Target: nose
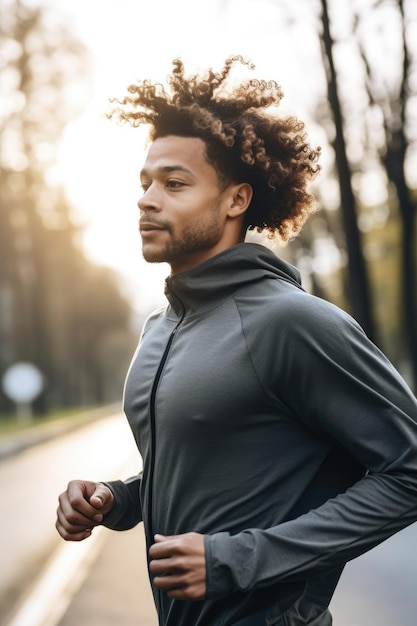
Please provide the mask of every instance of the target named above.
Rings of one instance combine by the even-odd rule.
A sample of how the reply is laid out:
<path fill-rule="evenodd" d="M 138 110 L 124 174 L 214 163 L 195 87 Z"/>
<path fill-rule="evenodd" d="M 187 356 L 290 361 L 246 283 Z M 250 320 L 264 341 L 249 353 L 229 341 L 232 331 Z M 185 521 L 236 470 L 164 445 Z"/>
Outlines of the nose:
<path fill-rule="evenodd" d="M 160 203 L 156 189 L 154 184 L 150 184 L 139 199 L 137 203 L 138 208 L 142 211 L 156 210 L 160 210 Z"/>

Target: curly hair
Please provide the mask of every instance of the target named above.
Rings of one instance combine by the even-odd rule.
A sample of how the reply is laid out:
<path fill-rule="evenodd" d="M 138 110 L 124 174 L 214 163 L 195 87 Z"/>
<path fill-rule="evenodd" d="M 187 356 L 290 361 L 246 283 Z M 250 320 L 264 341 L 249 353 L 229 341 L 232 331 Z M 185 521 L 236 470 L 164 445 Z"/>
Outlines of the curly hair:
<path fill-rule="evenodd" d="M 238 62 L 253 69 L 255 66 L 238 55 L 227 58 L 221 73 L 215 73 L 211 68 L 203 75 L 186 76 L 181 59 L 174 59 L 172 75 L 168 77 L 166 86 L 145 79 L 128 87 L 129 96 L 111 101 L 118 103 L 107 116 L 129 123 L 133 126 L 148 125 L 150 141 L 170 135 L 201 138 L 205 142 L 207 160 L 216 170 L 220 186 L 225 187 L 231 183 L 247 182 L 253 187 L 253 198 L 245 216 L 245 229 L 267 230 L 270 236 L 277 234 L 285 243 L 296 236 L 309 216 L 315 209 L 315 198 L 308 190 L 308 184 L 321 168 L 317 163 L 321 148 L 312 149 L 307 141 L 303 123 L 294 117 L 280 117 L 274 111 L 284 95 L 275 80 L 268 81 L 253 79 L 231 86 L 227 81 L 233 66 Z"/>

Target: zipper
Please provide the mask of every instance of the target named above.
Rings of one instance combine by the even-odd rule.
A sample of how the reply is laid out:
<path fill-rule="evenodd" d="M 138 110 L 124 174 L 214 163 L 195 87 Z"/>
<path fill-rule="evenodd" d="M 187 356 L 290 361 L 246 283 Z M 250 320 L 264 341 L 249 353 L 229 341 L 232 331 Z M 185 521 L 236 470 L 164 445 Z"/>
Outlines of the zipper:
<path fill-rule="evenodd" d="M 150 543 L 152 543 L 154 538 L 153 519 L 153 495 L 155 463 L 156 441 L 156 418 L 155 407 L 156 395 L 163 370 L 165 365 L 173 342 L 176 334 L 185 316 L 185 309 L 180 299 L 173 292 L 178 301 L 180 302 L 182 310 L 179 320 L 170 335 L 157 370 L 152 387 L 150 399 L 150 439 L 151 449 L 149 475 L 148 510 L 147 521 Z M 159 600 L 160 610 L 162 613 L 161 590 L 157 589 Z"/>
<path fill-rule="evenodd" d="M 183 320 L 183 315 L 180 320 L 172 331 L 167 343 L 154 380 L 151 393 L 150 406 L 150 420 L 151 442 L 151 450 L 149 478 L 148 511 L 148 526 L 150 537 L 153 539 L 154 534 L 153 529 L 153 484 L 155 464 L 156 438 L 156 425 L 155 404 L 156 394 L 165 364 L 167 360 L 170 349 L 178 329 Z"/>

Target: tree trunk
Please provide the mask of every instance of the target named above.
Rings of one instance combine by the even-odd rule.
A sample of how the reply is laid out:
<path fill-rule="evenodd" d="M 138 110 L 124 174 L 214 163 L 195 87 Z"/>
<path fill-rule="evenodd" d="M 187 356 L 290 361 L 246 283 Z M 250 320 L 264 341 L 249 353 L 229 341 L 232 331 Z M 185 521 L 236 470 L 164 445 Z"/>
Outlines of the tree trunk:
<path fill-rule="evenodd" d="M 363 327 L 370 340 L 376 341 L 376 334 L 373 316 L 367 268 L 362 249 L 360 233 L 357 221 L 356 204 L 351 182 L 351 169 L 347 158 L 342 115 L 338 91 L 333 55 L 333 41 L 330 31 L 327 0 L 321 0 L 323 33 L 322 38 L 322 47 L 324 63 L 327 73 L 328 97 L 334 120 L 335 128 L 335 138 L 333 144 L 339 181 L 342 217 L 346 241 L 348 260 L 348 280 L 349 298 L 353 315 Z"/>
<path fill-rule="evenodd" d="M 405 162 L 409 145 L 406 133 L 406 108 L 409 101 L 411 91 L 410 82 L 410 54 L 407 43 L 406 20 L 404 13 L 403 0 L 398 0 L 397 4 L 401 19 L 402 50 L 403 54 L 400 72 L 401 82 L 398 90 L 394 87 L 381 92 L 379 82 L 374 76 L 363 45 L 359 43 L 362 57 L 367 73 L 367 92 L 371 103 L 379 107 L 383 120 L 383 128 L 385 136 L 385 152 L 381 159 L 384 166 L 389 180 L 395 188 L 396 192 L 401 220 L 401 268 L 402 319 L 404 330 L 402 334 L 404 338 L 404 352 L 409 358 L 411 374 L 411 384 L 417 392 L 417 305 L 415 293 L 417 288 L 416 219 L 416 204 L 413 199 L 405 177 Z"/>

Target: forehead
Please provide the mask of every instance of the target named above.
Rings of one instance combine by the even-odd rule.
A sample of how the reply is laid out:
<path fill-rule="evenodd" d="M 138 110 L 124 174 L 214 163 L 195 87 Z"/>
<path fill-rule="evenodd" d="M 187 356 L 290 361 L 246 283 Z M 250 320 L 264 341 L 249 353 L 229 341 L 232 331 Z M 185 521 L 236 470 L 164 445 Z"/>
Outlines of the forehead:
<path fill-rule="evenodd" d="M 152 144 L 147 155 L 142 172 L 147 173 L 153 170 L 170 170 L 175 169 L 182 170 L 186 170 L 195 175 L 202 173 L 207 174 L 209 170 L 214 170 L 207 160 L 206 155 L 206 147 L 204 141 L 199 138 L 194 138 L 175 136 L 169 136 L 156 139 Z"/>

